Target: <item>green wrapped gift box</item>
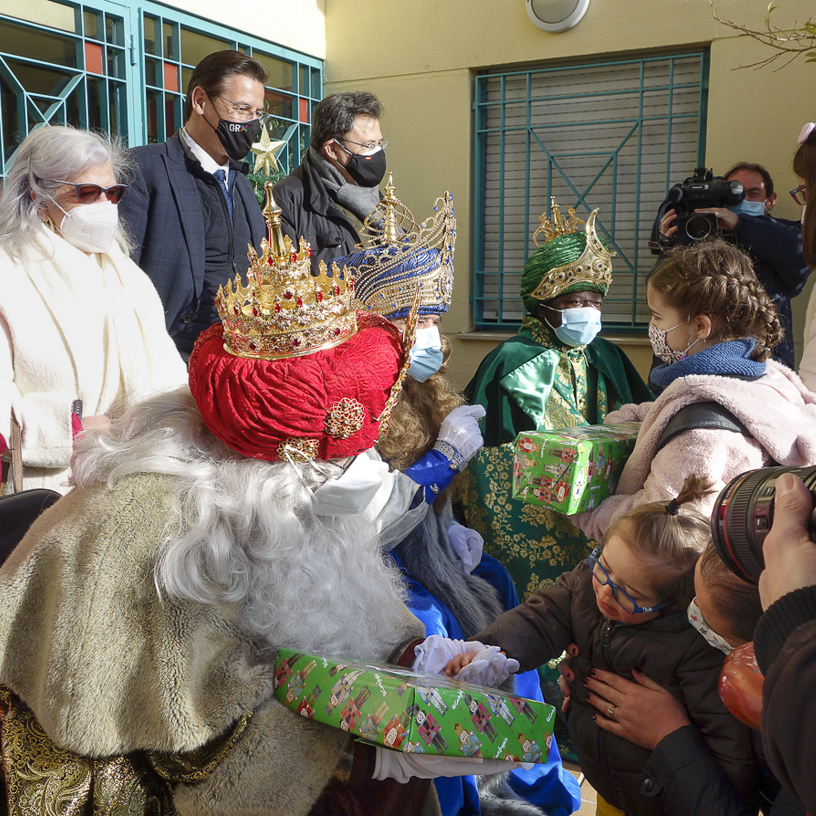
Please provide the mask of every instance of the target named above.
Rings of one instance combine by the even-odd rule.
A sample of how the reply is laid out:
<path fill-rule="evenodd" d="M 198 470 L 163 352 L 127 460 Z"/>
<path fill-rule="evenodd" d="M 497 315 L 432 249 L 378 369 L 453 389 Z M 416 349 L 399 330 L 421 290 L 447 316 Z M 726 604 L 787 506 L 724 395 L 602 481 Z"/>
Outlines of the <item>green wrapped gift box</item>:
<path fill-rule="evenodd" d="M 613 494 L 624 465 L 634 446 L 640 426 L 639 421 L 614 424 L 525 432 L 519 434 L 515 440 L 512 496 L 528 503 L 542 505 L 560 513 L 571 514 L 595 508 L 604 499 Z"/>
<path fill-rule="evenodd" d="M 546 704 L 511 695 L 495 689 L 463 683 L 443 676 L 420 673 L 396 666 L 309 655 L 279 648 L 275 671 L 275 697 L 294 712 L 355 734 L 367 741 L 405 752 L 498 759 L 540 763 L 546 762 L 552 737 L 556 709 Z"/>

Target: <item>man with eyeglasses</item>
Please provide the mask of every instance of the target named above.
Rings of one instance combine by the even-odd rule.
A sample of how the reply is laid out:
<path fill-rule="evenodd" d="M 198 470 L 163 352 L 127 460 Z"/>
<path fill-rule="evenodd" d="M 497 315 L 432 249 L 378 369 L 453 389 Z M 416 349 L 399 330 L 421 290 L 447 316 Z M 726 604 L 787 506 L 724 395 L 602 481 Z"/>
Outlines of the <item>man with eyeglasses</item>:
<path fill-rule="evenodd" d="M 164 304 L 167 328 L 186 361 L 200 332 L 219 320 L 213 303 L 218 287 L 248 269 L 247 244 L 260 248 L 260 241 L 266 233 L 265 223 L 250 182 L 244 177 L 248 168 L 244 160 L 260 133 L 268 72 L 260 62 L 238 51 L 219 51 L 206 56 L 194 69 L 187 87 L 184 126 L 166 142 L 136 148 L 131 152 L 136 165 L 135 176 L 119 206 L 119 216 L 135 240 L 134 260 L 152 279 Z"/>
<path fill-rule="evenodd" d="M 300 166 L 275 186 L 273 194 L 282 211 L 282 222 L 285 233 L 296 243 L 302 236 L 312 247 L 312 270 L 317 271 L 319 262 L 351 254 L 360 241 L 359 230 L 366 218 L 375 209 L 381 198 L 379 187 L 386 170 L 385 148 L 379 120 L 382 112 L 381 102 L 370 92 L 356 91 L 336 93 L 321 101 L 314 112 L 309 149 Z"/>
<path fill-rule="evenodd" d="M 725 176 L 726 181 L 737 181 L 742 183 L 745 193 L 744 200 L 730 207 L 699 209 L 695 212 L 716 214 L 718 228 L 726 235 L 732 235 L 739 246 L 751 255 L 757 276 L 768 294 L 774 300 L 785 337 L 774 349 L 773 358 L 794 369 L 794 350 L 791 299 L 801 292 L 810 273 L 802 253 L 801 222 L 775 218 L 770 214 L 777 201 L 773 179 L 766 168 L 756 163 L 740 162 L 732 167 Z M 660 221 L 661 245 L 669 246 L 675 242 L 677 233 L 676 212 L 671 208 Z"/>

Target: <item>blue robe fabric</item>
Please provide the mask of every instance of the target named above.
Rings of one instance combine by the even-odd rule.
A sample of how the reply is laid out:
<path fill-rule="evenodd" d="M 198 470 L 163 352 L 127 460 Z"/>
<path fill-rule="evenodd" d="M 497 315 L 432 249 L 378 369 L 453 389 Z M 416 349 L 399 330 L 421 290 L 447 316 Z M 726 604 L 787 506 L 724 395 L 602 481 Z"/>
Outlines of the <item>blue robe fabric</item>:
<path fill-rule="evenodd" d="M 567 816 L 581 806 L 580 788 L 575 777 L 563 768 L 557 745 L 553 739 L 547 763 L 537 764 L 529 771 L 518 769 L 510 772 L 509 782 L 515 792 L 550 816 Z M 465 639 L 462 631 L 454 616 L 444 604 L 408 575 L 396 554 L 392 550 L 392 557 L 403 572 L 410 594 L 409 608 L 425 625 L 427 635 L 439 634 L 454 639 Z M 478 816 L 481 812 L 475 775 L 450 778 L 438 778 L 434 780 L 444 816 Z M 485 554 L 474 572 L 495 587 L 505 610 L 519 605 L 519 598 L 509 573 L 497 560 Z M 543 700 L 537 671 L 528 671 L 515 676 L 516 694 L 538 701 Z"/>

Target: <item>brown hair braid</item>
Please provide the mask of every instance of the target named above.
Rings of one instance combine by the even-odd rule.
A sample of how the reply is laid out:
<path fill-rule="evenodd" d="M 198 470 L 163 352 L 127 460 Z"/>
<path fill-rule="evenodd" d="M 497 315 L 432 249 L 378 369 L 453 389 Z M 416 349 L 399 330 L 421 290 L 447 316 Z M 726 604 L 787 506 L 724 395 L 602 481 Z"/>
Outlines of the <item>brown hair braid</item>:
<path fill-rule="evenodd" d="M 654 269 L 647 279 L 647 284 L 660 294 L 664 301 L 687 320 L 701 314 L 708 316 L 720 324 L 718 335 L 711 339 L 719 342 L 747 337 L 757 340 L 751 358 L 762 361 L 769 357 L 773 348 L 782 340 L 783 332 L 774 303 L 756 276 L 750 257 L 732 244 L 718 238 L 707 241 L 700 241 L 672 253 Z"/>
<path fill-rule="evenodd" d="M 607 529 L 604 536 L 604 544 L 615 534 L 623 538 L 633 551 L 645 560 L 660 563 L 651 586 L 660 602 L 671 601 L 683 607 L 694 597 L 694 569 L 701 552 L 711 543 L 711 529 L 709 520 L 693 508 L 682 508 L 682 505 L 700 500 L 711 491 L 711 484 L 693 473 L 686 478 L 679 495 L 670 502 L 652 502 L 640 505 L 616 519 Z"/>

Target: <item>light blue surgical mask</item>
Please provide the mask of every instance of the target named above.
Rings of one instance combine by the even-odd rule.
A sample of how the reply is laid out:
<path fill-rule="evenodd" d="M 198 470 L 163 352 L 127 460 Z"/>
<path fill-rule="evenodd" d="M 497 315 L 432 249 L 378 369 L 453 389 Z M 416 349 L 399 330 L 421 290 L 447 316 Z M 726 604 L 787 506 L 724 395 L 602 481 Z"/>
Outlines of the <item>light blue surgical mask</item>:
<path fill-rule="evenodd" d="M 411 360 L 407 375 L 419 382 L 424 382 L 439 370 L 443 361 L 443 354 L 441 344 L 441 338 L 438 327 L 433 327 L 417 330 L 415 342 L 410 352 Z"/>
<path fill-rule="evenodd" d="M 583 307 L 561 310 L 546 306 L 545 308 L 560 312 L 561 316 L 561 325 L 555 329 L 547 320 L 547 323 L 561 342 L 572 347 L 587 345 L 593 341 L 601 329 L 601 313 L 599 309 L 592 307 Z"/>
<path fill-rule="evenodd" d="M 763 216 L 765 213 L 765 207 L 766 201 L 750 201 L 745 199 L 734 205 L 728 205 L 727 209 L 738 215 L 746 215 L 754 217 Z"/>

